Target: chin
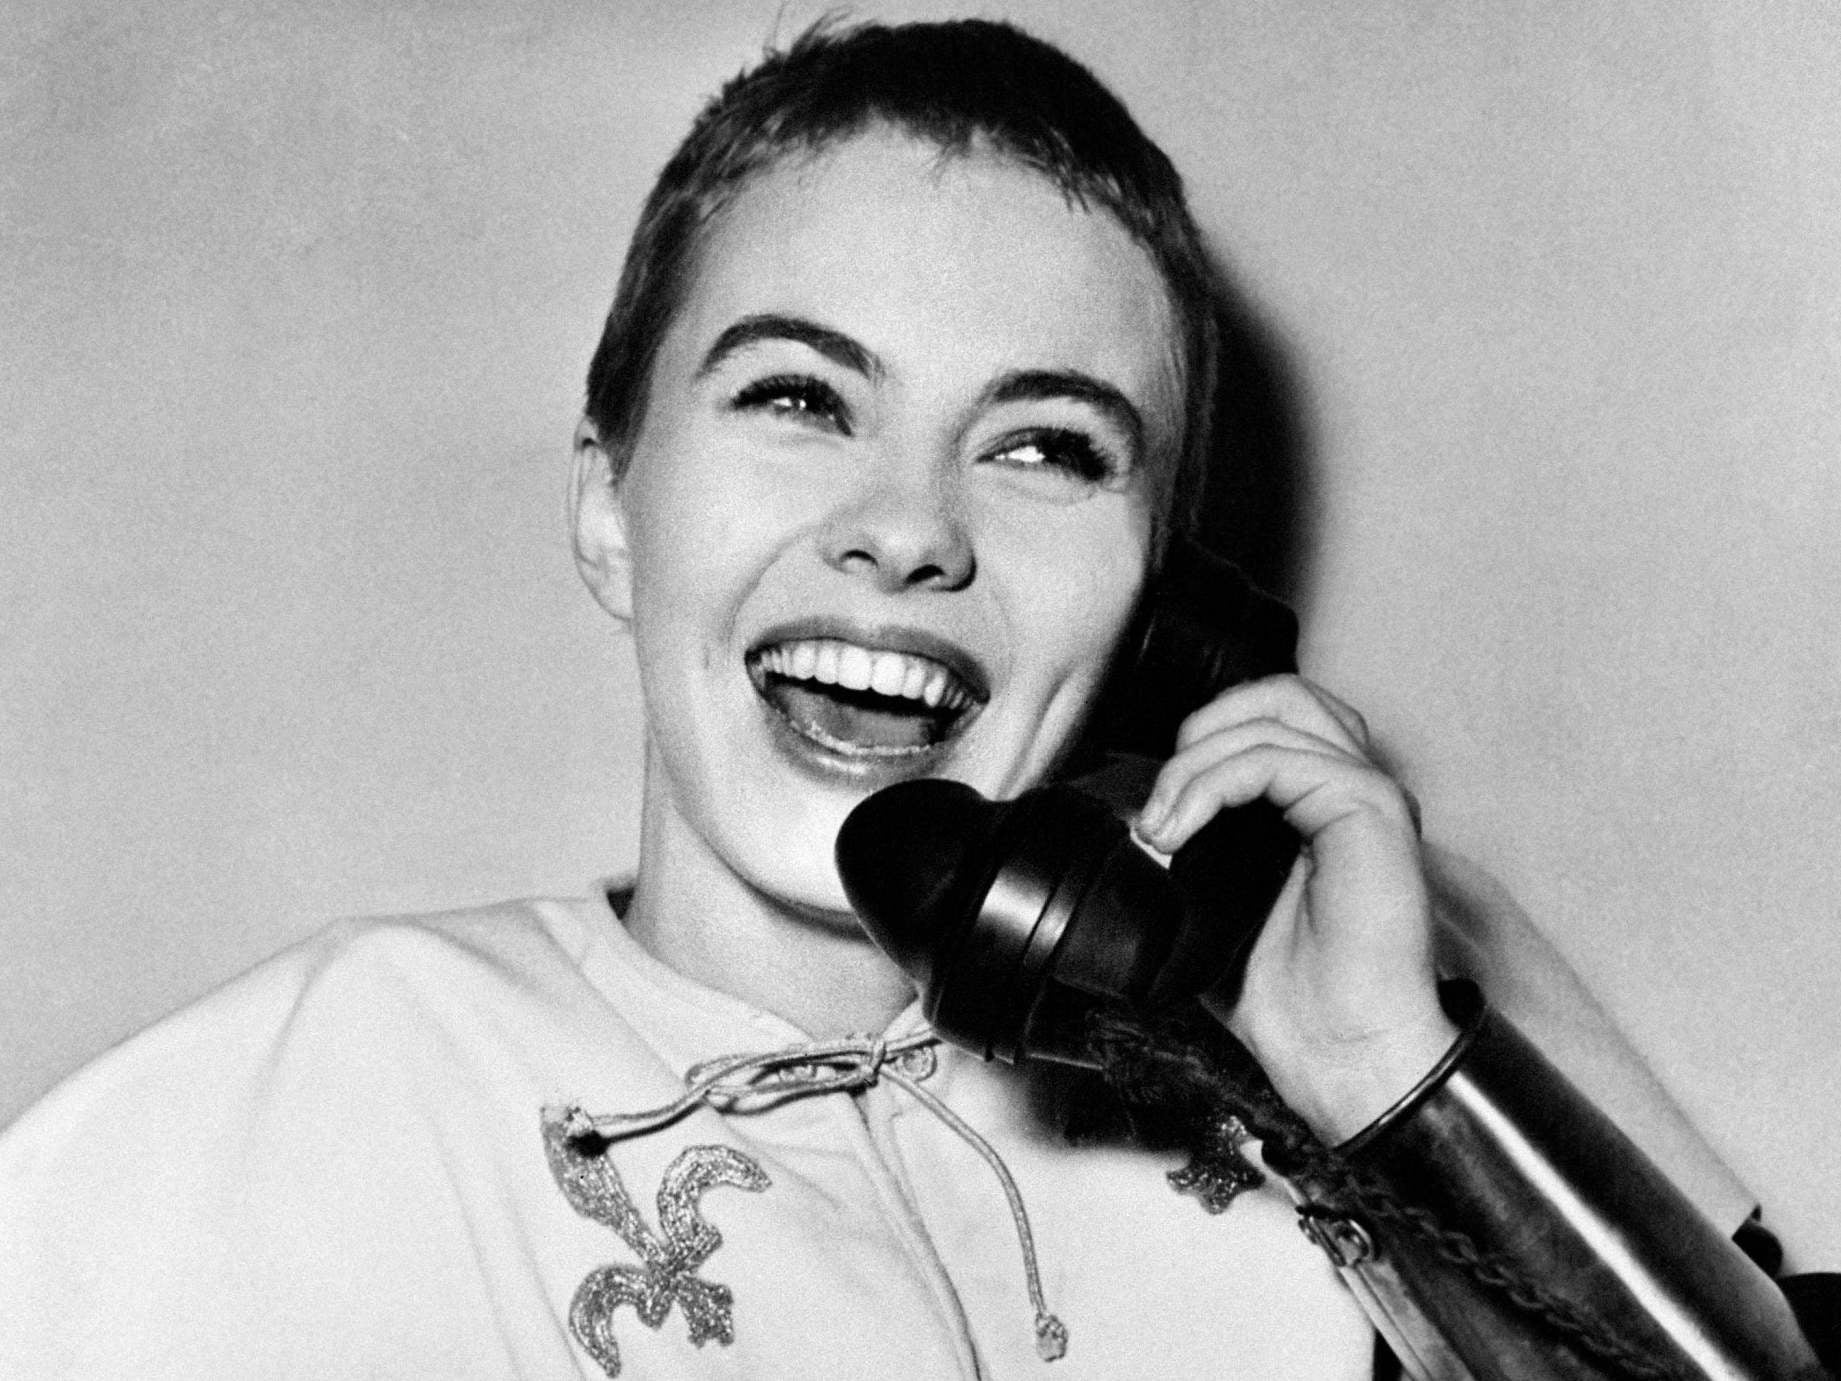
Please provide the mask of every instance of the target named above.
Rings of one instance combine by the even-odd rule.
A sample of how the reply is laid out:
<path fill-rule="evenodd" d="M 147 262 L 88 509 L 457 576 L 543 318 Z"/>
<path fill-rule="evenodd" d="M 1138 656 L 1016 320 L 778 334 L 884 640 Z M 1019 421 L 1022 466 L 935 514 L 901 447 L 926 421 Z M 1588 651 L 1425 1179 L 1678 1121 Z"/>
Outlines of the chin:
<path fill-rule="evenodd" d="M 785 851 L 766 860 L 746 878 L 750 886 L 774 904 L 816 926 L 846 932 L 858 932 L 858 922 L 846 898 L 834 864 L 830 846 L 836 831 L 827 831 L 824 849 L 803 857 L 789 857 Z"/>
<path fill-rule="evenodd" d="M 861 780 L 860 774 L 803 770 L 789 775 L 782 762 L 766 772 L 750 771 L 726 784 L 727 800 L 720 813 L 706 814 L 697 829 L 714 855 L 736 879 L 770 905 L 815 919 L 828 918 L 840 923 L 854 923 L 833 859 L 836 836 L 850 810 L 883 783 Z"/>

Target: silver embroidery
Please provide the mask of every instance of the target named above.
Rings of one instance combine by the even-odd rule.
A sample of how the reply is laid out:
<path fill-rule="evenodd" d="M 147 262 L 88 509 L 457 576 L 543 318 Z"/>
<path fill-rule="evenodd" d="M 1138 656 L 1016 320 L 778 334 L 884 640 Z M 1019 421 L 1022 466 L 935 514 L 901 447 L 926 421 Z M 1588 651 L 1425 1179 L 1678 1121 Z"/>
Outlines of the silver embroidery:
<path fill-rule="evenodd" d="M 937 1071 L 938 1035 L 922 1030 L 892 1039 L 857 1037 L 754 1054 L 735 1054 L 697 1064 L 685 1074 L 685 1091 L 666 1104 L 638 1112 L 591 1116 L 578 1108 L 544 1110 L 546 1143 L 556 1179 L 578 1210 L 611 1226 L 648 1262 L 644 1273 L 629 1267 L 604 1267 L 582 1284 L 571 1311 L 571 1328 L 612 1377 L 619 1373 L 618 1352 L 611 1331 L 612 1313 L 621 1302 L 633 1303 L 643 1322 L 657 1329 L 674 1299 L 683 1305 L 695 1344 L 714 1336 L 726 1344 L 732 1341 L 731 1292 L 690 1274 L 720 1242 L 720 1237 L 696 1216 L 693 1205 L 704 1189 L 722 1182 L 756 1190 L 767 1186 L 766 1176 L 754 1162 L 724 1147 L 704 1146 L 683 1152 L 668 1170 L 658 1199 L 673 1254 L 654 1261 L 659 1249 L 603 1153 L 611 1142 L 660 1130 L 703 1106 L 731 1114 L 761 1112 L 794 1099 L 869 1088 L 883 1078 L 903 1089 L 986 1160 L 1000 1182 L 1018 1235 L 1040 1357 L 1051 1362 L 1066 1354 L 1068 1330 L 1046 1306 L 1032 1234 L 1017 1184 L 996 1149 L 922 1083 Z M 715 1158 L 717 1168 L 704 1174 L 685 1162 L 700 1154 Z M 681 1193 L 682 1234 L 673 1225 L 672 1195 Z"/>
<path fill-rule="evenodd" d="M 722 1242 L 721 1234 L 701 1217 L 697 1203 L 706 1191 L 722 1184 L 757 1192 L 769 1187 L 769 1177 L 753 1159 L 727 1146 L 699 1145 L 683 1149 L 665 1171 L 656 1199 L 661 1232 L 654 1233 L 634 1203 L 590 1120 L 578 1109 L 545 1108 L 542 1134 L 551 1171 L 566 1198 L 577 1212 L 609 1227 L 640 1257 L 642 1267 L 609 1265 L 594 1270 L 578 1288 L 570 1308 L 570 1329 L 611 1379 L 620 1375 L 621 1363 L 613 1328 L 615 1311 L 622 1304 L 632 1304 L 641 1322 L 657 1331 L 675 1303 L 683 1310 L 691 1342 L 699 1347 L 712 1338 L 725 1346 L 733 1342 L 732 1291 L 695 1273 Z"/>
<path fill-rule="evenodd" d="M 1208 1214 L 1220 1214 L 1240 1193 L 1264 1183 L 1264 1175 L 1247 1158 L 1240 1147 L 1252 1137 L 1238 1118 L 1227 1114 L 1210 1128 L 1207 1143 L 1193 1154 L 1187 1165 L 1166 1175 L 1169 1181 L 1178 1192 L 1195 1194 Z"/>

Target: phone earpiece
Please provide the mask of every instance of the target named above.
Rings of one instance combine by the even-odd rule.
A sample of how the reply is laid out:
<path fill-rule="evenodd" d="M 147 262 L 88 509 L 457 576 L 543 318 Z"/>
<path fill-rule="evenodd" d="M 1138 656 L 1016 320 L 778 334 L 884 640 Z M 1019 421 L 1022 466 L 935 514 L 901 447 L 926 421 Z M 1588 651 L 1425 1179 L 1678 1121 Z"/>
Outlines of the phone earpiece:
<path fill-rule="evenodd" d="M 924 1014 L 941 1035 L 988 1059 L 1097 1065 L 1087 1049 L 1086 1015 L 1100 1005 L 1150 1010 L 1192 999 L 1220 981 L 1247 949 L 1283 885 L 1298 841 L 1277 810 L 1263 802 L 1222 813 L 1183 848 L 1167 871 L 1134 844 L 1125 825 L 1107 804 L 1067 785 L 1039 788 L 1008 802 L 991 803 L 969 786 L 947 780 L 920 779 L 889 787 L 865 799 L 847 817 L 836 841 L 836 860 L 845 891 L 867 932 L 917 984 Z"/>
<path fill-rule="evenodd" d="M 1076 760 L 1110 752 L 1164 759 L 1171 755 L 1182 719 L 1234 683 L 1296 670 L 1297 617 L 1286 604 L 1256 586 L 1233 564 L 1186 538 L 1172 543 L 1116 658 L 1116 665 L 1089 720 Z"/>

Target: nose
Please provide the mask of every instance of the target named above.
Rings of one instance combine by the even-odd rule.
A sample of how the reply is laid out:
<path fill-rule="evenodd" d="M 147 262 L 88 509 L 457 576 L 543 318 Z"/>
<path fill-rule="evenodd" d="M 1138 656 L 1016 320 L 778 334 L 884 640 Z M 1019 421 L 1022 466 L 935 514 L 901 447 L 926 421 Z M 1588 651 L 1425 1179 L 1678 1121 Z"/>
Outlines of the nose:
<path fill-rule="evenodd" d="M 836 570 L 872 580 L 878 589 L 890 593 L 920 589 L 946 591 L 961 589 L 971 581 L 977 565 L 954 479 L 931 468 L 899 471 L 892 467 L 872 476 L 830 516 L 823 533 L 824 560 Z"/>

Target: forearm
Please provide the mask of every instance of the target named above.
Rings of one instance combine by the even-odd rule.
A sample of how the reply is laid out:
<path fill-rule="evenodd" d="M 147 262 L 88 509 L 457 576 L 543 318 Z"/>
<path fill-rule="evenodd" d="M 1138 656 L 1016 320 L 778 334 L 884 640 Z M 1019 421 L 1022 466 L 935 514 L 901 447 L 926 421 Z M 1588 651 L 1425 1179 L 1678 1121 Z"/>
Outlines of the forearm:
<path fill-rule="evenodd" d="M 1779 1290 L 1721 1230 L 1705 1220 L 1633 1144 L 1505 1021 L 1492 1015 L 1475 1020 L 1449 1059 L 1402 1104 L 1340 1150 L 1349 1177 L 1303 1178 L 1308 1229 L 1345 1271 L 1385 1336 L 1415 1376 L 1540 1381 L 1650 1375 L 1745 1381 L 1823 1375 Z"/>

